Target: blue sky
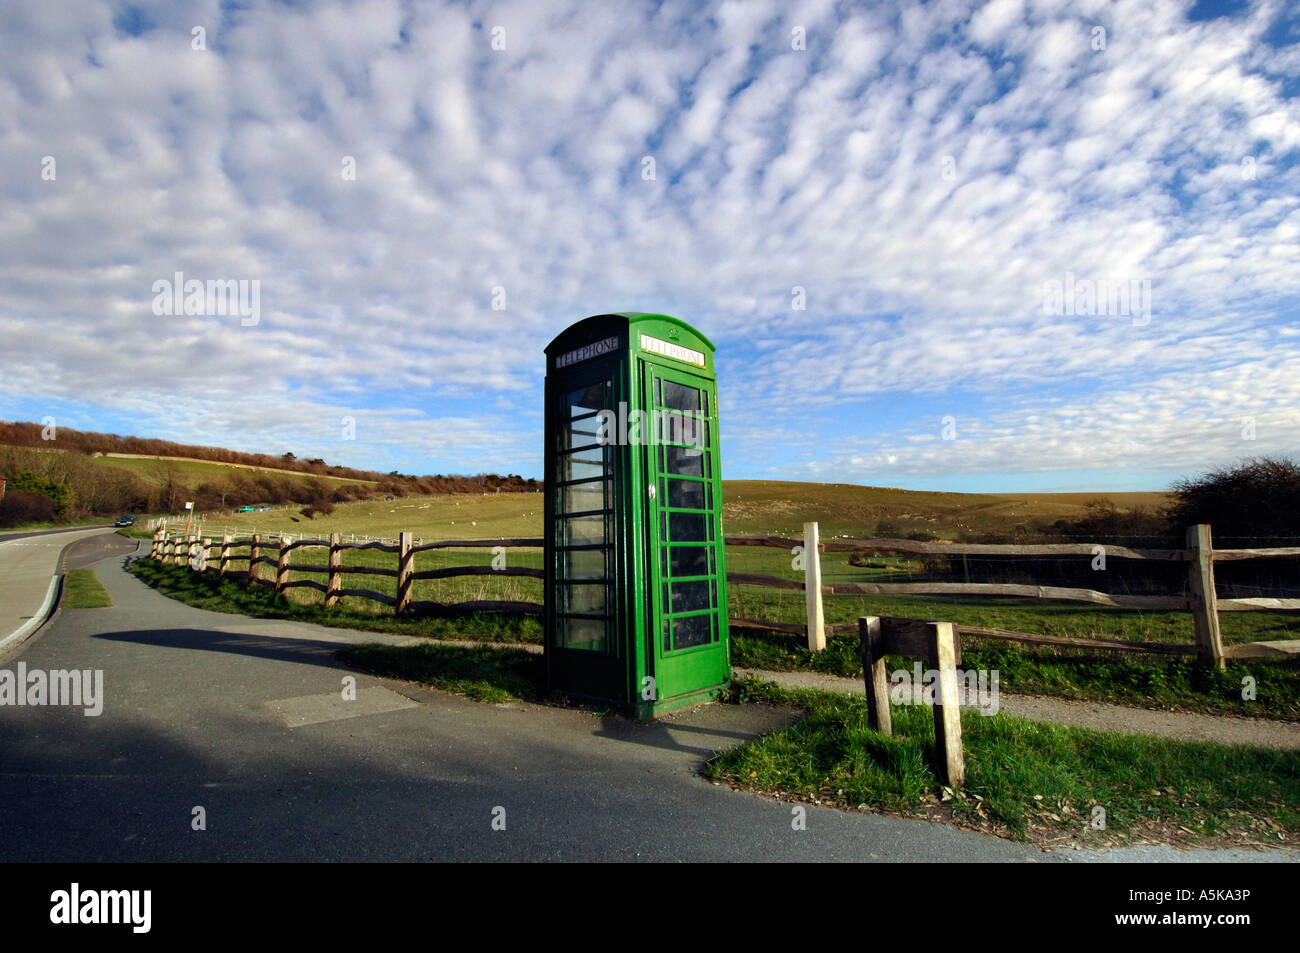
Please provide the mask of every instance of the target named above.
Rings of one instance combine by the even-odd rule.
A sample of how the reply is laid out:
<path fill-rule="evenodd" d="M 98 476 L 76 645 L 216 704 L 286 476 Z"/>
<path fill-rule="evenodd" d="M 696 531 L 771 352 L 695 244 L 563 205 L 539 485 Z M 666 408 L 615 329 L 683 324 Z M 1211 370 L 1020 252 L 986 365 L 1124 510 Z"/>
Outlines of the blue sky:
<path fill-rule="evenodd" d="M 1160 489 L 1177 477 L 1250 456 L 1300 453 L 1300 18 L 1285 2 L 993 0 L 989 3 L 400 3 L 18 3 L 0 10 L 0 417 L 302 456 L 388 471 L 541 474 L 542 347 L 566 325 L 589 314 L 620 310 L 670 312 L 697 326 L 718 345 L 724 476 L 984 491 Z M 259 283 L 257 323 L 226 314 L 156 314 L 154 283 L 184 277 Z M 1133 293 L 1098 308 L 1083 290 Z M 1051 305 L 1053 287 L 1072 290 L 1068 309 Z"/>

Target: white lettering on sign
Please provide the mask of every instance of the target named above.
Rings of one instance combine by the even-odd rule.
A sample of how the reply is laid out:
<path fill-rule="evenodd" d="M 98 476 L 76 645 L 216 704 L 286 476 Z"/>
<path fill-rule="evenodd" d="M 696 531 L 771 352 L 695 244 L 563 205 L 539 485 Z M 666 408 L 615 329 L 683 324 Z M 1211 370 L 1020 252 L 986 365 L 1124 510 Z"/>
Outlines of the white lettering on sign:
<path fill-rule="evenodd" d="M 606 354 L 617 350 L 619 342 L 618 337 L 610 337 L 557 356 L 555 362 L 556 369 L 562 368 Z"/>
<path fill-rule="evenodd" d="M 640 338 L 640 346 L 642 350 L 660 355 L 702 367 L 706 366 L 705 355 L 701 352 L 694 350 L 644 334 Z"/>

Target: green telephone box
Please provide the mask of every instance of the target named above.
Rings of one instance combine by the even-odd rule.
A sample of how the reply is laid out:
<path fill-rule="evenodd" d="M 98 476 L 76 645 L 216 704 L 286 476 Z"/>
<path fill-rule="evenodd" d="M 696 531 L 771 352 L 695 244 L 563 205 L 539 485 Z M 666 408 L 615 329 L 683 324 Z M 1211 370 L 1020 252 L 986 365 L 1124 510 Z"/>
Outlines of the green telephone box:
<path fill-rule="evenodd" d="M 711 698 L 730 681 L 727 603 L 714 348 L 708 338 L 678 319 L 663 314 L 619 313 L 591 316 L 567 328 L 546 347 L 545 422 L 545 656 L 548 687 L 582 698 L 613 703 L 639 717 L 648 717 Z"/>

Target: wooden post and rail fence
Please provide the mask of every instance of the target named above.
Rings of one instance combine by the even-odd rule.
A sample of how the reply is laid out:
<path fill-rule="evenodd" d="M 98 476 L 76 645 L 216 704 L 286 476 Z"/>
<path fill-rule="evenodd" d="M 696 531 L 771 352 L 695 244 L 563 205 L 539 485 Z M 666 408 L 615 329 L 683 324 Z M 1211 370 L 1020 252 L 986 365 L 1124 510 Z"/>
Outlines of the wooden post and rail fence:
<path fill-rule="evenodd" d="M 824 597 L 828 595 L 921 595 L 1010 596 L 1079 602 L 1108 607 L 1187 611 L 1191 614 L 1196 641 L 1187 643 L 1054 636 L 955 623 L 955 634 L 1058 647 L 1195 656 L 1221 669 L 1228 659 L 1279 658 L 1300 654 L 1300 640 L 1274 640 L 1224 646 L 1218 616 L 1225 611 L 1298 611 L 1300 598 L 1218 598 L 1215 588 L 1214 563 L 1227 560 L 1300 558 L 1300 547 L 1215 550 L 1207 524 L 1188 528 L 1185 549 L 1148 549 L 1103 545 L 1106 558 L 1186 563 L 1188 595 L 1133 595 L 1078 588 L 1007 583 L 936 582 L 822 583 L 822 552 L 874 552 L 925 555 L 1064 557 L 1095 558 L 1100 547 L 1088 543 L 1018 544 L 937 543 L 898 539 L 820 539 L 818 523 L 805 523 L 802 539 L 773 536 L 725 536 L 726 546 L 774 546 L 802 556 L 804 579 L 728 571 L 727 583 L 805 592 L 805 620 L 798 624 L 732 617 L 731 625 L 806 635 L 809 650 L 824 651 L 827 634 L 850 633 L 858 623 L 825 623 Z M 328 539 L 278 536 L 276 560 L 261 555 L 263 545 L 272 543 L 260 534 L 236 538 L 228 534 L 218 542 L 196 536 L 175 536 L 161 526 L 154 535 L 151 556 L 164 563 L 194 565 L 201 550 L 207 568 L 223 576 L 243 575 L 249 585 L 271 584 L 278 595 L 298 586 L 323 592 L 327 608 L 348 597 L 377 601 L 399 612 L 496 611 L 541 614 L 544 606 L 536 602 L 482 600 L 451 604 L 413 600 L 414 582 L 470 575 L 544 578 L 544 570 L 524 567 L 455 566 L 416 572 L 413 559 L 419 553 L 452 548 L 515 547 L 542 548 L 542 538 L 437 541 L 415 545 L 411 532 L 401 532 L 396 542 L 345 542 L 337 532 Z M 394 568 L 343 565 L 342 553 L 347 550 L 375 550 L 396 556 Z M 395 578 L 396 596 L 344 584 L 351 573 Z M 327 548 L 326 564 L 292 563 L 295 549 Z M 290 573 L 322 574 L 326 581 L 291 579 Z M 274 566 L 272 579 L 264 579 L 257 573 L 260 565 Z M 231 562 L 248 560 L 247 572 L 235 572 Z M 214 545 L 220 548 L 216 561 L 206 559 Z M 231 554 L 235 549 L 248 549 L 248 556 Z"/>
<path fill-rule="evenodd" d="M 804 577 L 802 581 L 775 576 L 728 572 L 728 583 L 805 591 L 806 619 L 802 624 L 737 618 L 730 619 L 732 625 L 807 635 L 809 650 L 824 651 L 827 634 L 852 633 L 858 623 L 826 624 L 822 598 L 827 595 L 923 595 L 1012 596 L 1089 603 L 1107 607 L 1175 610 L 1191 612 L 1196 641 L 1190 644 L 1098 638 L 1077 638 L 1018 632 L 997 628 L 955 624 L 956 636 L 967 635 L 1049 646 L 1163 654 L 1194 655 L 1222 670 L 1228 659 L 1285 657 L 1300 654 L 1300 640 L 1275 640 L 1223 646 L 1218 614 L 1227 611 L 1300 611 L 1300 598 L 1217 598 L 1213 564 L 1227 560 L 1300 558 L 1300 547 L 1214 550 L 1208 524 L 1188 528 L 1185 549 L 1146 549 L 1107 545 L 1101 548 L 1107 558 L 1185 562 L 1187 566 L 1188 596 L 1111 594 L 1092 589 L 1005 583 L 938 582 L 896 583 L 821 583 L 821 552 L 875 552 L 920 555 L 1079 557 L 1093 560 L 1100 547 L 1087 543 L 1043 544 L 978 544 L 925 542 L 897 539 L 839 539 L 820 542 L 817 523 L 807 523 L 802 540 L 775 536 L 726 536 L 727 546 L 768 546 L 803 555 Z"/>
<path fill-rule="evenodd" d="M 157 561 L 215 572 L 218 576 L 242 579 L 247 586 L 270 585 L 278 596 L 294 588 L 309 588 L 323 593 L 325 608 L 331 608 L 347 597 L 379 602 L 399 613 L 466 613 L 480 611 L 542 614 L 541 603 L 503 600 L 474 600 L 455 604 L 413 600 L 415 581 L 468 576 L 492 576 L 544 578 L 544 570 L 527 567 L 456 566 L 416 571 L 413 563 L 418 553 L 455 548 L 542 547 L 542 539 L 446 540 L 415 545 L 411 532 L 401 532 L 395 544 L 376 541 L 347 543 L 338 532 L 325 538 L 295 538 L 289 533 L 270 538 L 259 533 L 237 538 L 227 534 L 219 541 L 191 535 L 171 536 L 163 526 L 154 533 L 150 555 Z M 375 550 L 396 556 L 394 567 L 343 564 L 343 553 L 347 551 Z M 357 574 L 395 579 L 395 595 L 345 584 L 348 576 Z M 325 564 L 294 562 L 293 552 L 315 548 L 328 550 Z M 292 578 L 292 574 L 321 574 L 324 580 Z M 263 549 L 273 546 L 278 550 L 275 559 L 262 555 Z M 259 572 L 258 566 L 273 567 L 268 577 Z M 247 569 L 235 570 L 233 562 L 247 562 Z M 216 560 L 207 555 L 216 549 Z"/>

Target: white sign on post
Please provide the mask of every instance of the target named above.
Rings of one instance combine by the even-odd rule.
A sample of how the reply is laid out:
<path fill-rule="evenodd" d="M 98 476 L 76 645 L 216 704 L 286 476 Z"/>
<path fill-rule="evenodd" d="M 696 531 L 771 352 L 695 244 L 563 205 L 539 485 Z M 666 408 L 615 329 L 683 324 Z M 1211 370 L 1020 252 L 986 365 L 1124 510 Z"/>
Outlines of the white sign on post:
<path fill-rule="evenodd" d="M 185 504 L 185 510 L 192 510 L 194 505 L 192 501 L 187 501 Z"/>

